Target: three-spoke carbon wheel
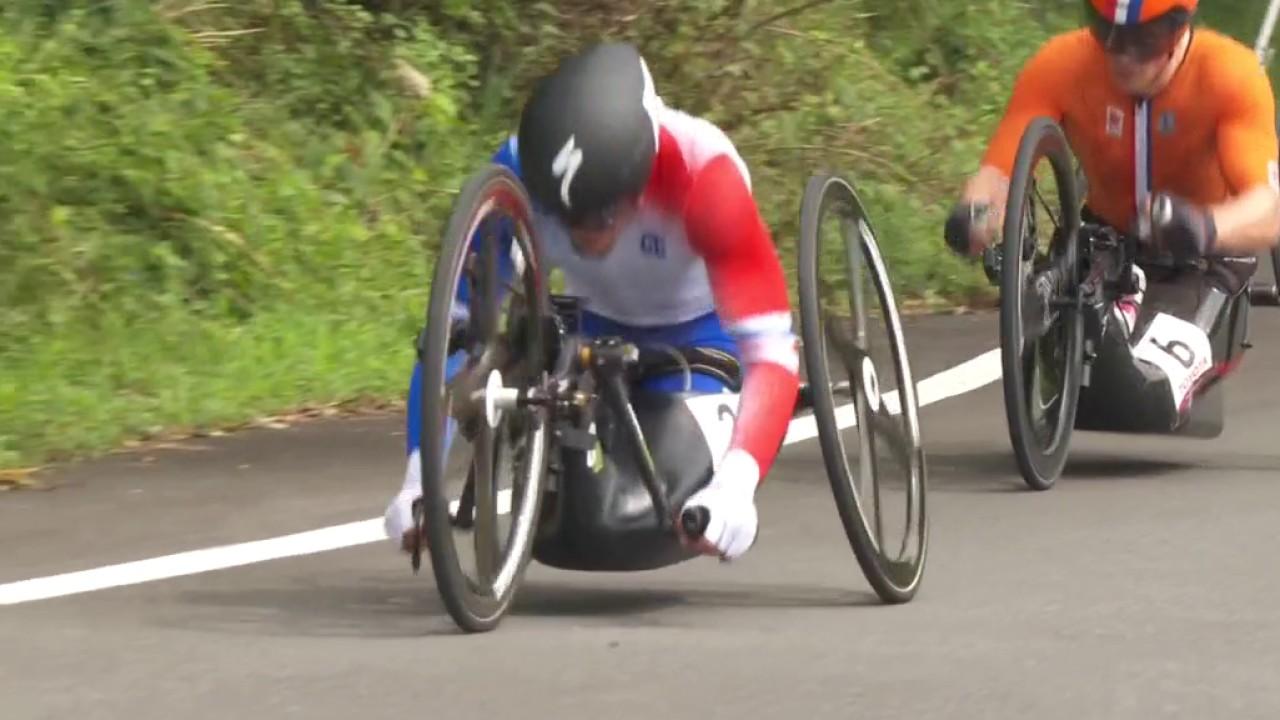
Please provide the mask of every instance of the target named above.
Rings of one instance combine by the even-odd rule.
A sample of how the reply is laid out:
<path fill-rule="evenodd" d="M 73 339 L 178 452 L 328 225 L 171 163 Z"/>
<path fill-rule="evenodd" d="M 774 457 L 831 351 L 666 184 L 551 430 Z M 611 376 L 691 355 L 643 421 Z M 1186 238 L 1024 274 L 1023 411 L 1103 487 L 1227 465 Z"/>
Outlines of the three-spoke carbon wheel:
<path fill-rule="evenodd" d="M 435 265 L 426 326 L 418 344 L 422 365 L 420 454 L 423 497 L 421 518 L 438 590 L 450 615 L 461 628 L 471 632 L 493 630 L 510 607 L 530 557 L 546 474 L 550 432 L 546 407 L 533 405 L 497 409 L 484 403 L 496 381 L 509 390 L 541 387 L 546 381 L 546 346 L 551 341 L 542 319 L 550 310 L 550 298 L 532 237 L 531 206 L 522 184 L 509 170 L 493 164 L 473 175 L 458 197 Z M 472 574 L 463 569 L 468 554 L 474 561 Z"/>
<path fill-rule="evenodd" d="M 824 463 L 845 532 L 866 578 L 883 601 L 894 604 L 909 601 L 917 591 L 923 575 L 928 537 L 925 458 L 921 442 L 916 391 L 908 362 L 901 321 L 880 250 L 865 209 L 851 184 L 834 175 L 817 175 L 808 180 L 802 203 L 799 250 L 799 294 L 805 368 Z"/>
<path fill-rule="evenodd" d="M 1033 490 L 1051 489 L 1064 468 L 1076 415 L 1083 367 L 1084 317 L 1080 301 L 1079 239 L 1080 209 L 1069 145 L 1060 127 L 1049 119 L 1039 118 L 1030 123 L 1020 142 L 1010 183 L 1000 256 L 1000 336 L 1005 407 L 1011 442 L 1023 480 Z M 1056 188 L 1057 211 L 1046 204 L 1035 175 L 1036 165 L 1047 158 L 1052 171 L 1043 180 Z M 1053 227 L 1042 239 L 1038 206 Z"/>

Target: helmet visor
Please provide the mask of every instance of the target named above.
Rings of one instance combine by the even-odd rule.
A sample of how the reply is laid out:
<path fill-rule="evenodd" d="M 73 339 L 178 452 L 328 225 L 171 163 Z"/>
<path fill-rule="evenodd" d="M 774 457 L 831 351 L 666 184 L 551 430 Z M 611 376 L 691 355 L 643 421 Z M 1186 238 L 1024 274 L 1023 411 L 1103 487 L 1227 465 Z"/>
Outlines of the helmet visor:
<path fill-rule="evenodd" d="M 1172 52 L 1188 23 L 1189 13 L 1179 8 L 1144 23 L 1132 25 L 1115 24 L 1097 12 L 1090 2 L 1085 2 L 1088 7 L 1089 25 L 1093 36 L 1108 54 L 1124 55 L 1145 63 Z"/>

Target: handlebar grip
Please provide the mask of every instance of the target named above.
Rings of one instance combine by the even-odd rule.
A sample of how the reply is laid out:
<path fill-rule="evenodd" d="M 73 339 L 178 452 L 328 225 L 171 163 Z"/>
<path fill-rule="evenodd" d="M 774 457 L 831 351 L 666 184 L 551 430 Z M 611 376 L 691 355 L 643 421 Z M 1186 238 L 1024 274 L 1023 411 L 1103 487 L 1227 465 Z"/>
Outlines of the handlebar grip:
<path fill-rule="evenodd" d="M 989 206 L 984 203 L 961 203 L 954 206 L 944 225 L 944 239 L 954 253 L 964 256 L 969 254 L 971 229 L 974 221 L 984 219 L 990 210 Z"/>
<path fill-rule="evenodd" d="M 692 540 L 700 539 L 705 532 L 710 520 L 708 508 L 699 506 L 685 508 L 682 512 L 680 520 L 683 531 Z"/>

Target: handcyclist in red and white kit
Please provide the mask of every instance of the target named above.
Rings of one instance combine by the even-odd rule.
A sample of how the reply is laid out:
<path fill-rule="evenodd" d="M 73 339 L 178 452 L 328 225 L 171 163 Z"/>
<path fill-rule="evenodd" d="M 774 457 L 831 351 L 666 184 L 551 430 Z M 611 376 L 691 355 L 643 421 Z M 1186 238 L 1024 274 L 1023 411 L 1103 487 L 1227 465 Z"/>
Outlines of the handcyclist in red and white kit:
<path fill-rule="evenodd" d="M 710 519 L 699 546 L 702 552 L 730 560 L 744 554 L 754 542 L 758 526 L 755 493 L 781 446 L 797 399 L 799 358 L 783 271 L 768 230 L 753 199 L 748 169 L 729 138 L 712 123 L 664 105 L 641 55 L 629 44 L 611 43 L 592 46 L 566 60 L 536 86 L 521 115 L 519 129 L 493 157 L 521 177 L 535 205 L 535 236 L 548 263 L 563 270 L 568 293 L 584 299 L 583 333 L 618 336 L 642 346 L 649 343 L 717 349 L 737 357 L 744 374 L 731 442 L 708 484 L 688 499 L 684 507 L 705 507 Z M 413 541 L 412 503 L 421 493 L 418 451 L 420 365 L 414 372 L 409 401 L 407 464 L 404 485 L 384 513 L 387 536 L 405 548 Z M 708 374 L 694 377 L 694 391 L 725 392 L 725 383 Z M 683 375 L 648 380 L 647 390 L 683 389 Z"/>

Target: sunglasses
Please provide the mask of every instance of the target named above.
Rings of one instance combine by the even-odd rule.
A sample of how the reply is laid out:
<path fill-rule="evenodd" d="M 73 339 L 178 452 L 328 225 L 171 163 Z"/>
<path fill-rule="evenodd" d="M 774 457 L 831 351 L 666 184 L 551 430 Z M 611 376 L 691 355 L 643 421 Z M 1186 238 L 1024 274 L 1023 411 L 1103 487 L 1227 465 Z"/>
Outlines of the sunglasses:
<path fill-rule="evenodd" d="M 1145 63 L 1171 52 L 1181 37 L 1190 20 L 1190 14 L 1182 10 L 1176 10 L 1143 24 L 1131 26 L 1116 25 L 1089 7 L 1089 24 L 1092 35 L 1108 54 L 1126 56 Z"/>
<path fill-rule="evenodd" d="M 589 213 L 565 217 L 564 220 L 569 229 L 597 232 L 608 230 L 616 224 L 620 215 L 637 203 L 638 198 L 626 198 L 615 203 L 608 207 Z"/>

